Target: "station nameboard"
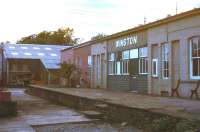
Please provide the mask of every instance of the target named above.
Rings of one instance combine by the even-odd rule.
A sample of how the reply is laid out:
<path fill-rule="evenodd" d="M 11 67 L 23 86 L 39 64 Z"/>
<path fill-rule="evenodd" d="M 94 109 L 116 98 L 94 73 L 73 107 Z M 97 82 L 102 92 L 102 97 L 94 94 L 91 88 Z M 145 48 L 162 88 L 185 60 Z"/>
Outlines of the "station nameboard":
<path fill-rule="evenodd" d="M 129 36 L 131 37 L 126 37 L 126 38 L 115 41 L 115 44 L 116 48 L 123 47 L 130 45 L 136 45 L 138 41 L 138 36 Z"/>

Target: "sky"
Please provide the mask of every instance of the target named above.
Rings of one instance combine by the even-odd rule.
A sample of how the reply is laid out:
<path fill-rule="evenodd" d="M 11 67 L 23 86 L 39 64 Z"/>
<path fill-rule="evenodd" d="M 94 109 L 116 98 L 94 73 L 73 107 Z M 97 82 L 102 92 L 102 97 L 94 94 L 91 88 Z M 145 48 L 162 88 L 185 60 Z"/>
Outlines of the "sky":
<path fill-rule="evenodd" d="M 80 38 L 82 42 L 89 41 L 91 37 L 101 33 L 108 35 L 128 29 L 139 25 L 144 23 L 144 18 L 146 18 L 146 23 L 151 22 L 165 17 L 169 14 L 173 15 L 176 14 L 176 2 L 178 9 L 178 13 L 200 7 L 200 0 L 135 0 L 0 0 L 0 42 L 10 41 L 10 42 L 14 43 L 22 37 L 29 36 L 29 35 L 38 33 L 42 31 L 52 31 L 56 30 L 61 27 L 69 27 L 74 29 L 74 37 Z"/>

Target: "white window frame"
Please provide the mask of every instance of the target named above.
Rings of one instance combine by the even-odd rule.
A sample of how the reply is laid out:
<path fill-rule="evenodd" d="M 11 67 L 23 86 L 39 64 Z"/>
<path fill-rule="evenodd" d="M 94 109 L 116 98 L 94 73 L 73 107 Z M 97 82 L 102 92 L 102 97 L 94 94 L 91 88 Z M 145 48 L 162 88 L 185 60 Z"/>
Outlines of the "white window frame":
<path fill-rule="evenodd" d="M 152 77 L 158 77 L 158 59 L 152 59 Z M 154 64 L 156 64 L 156 71 L 155 71 L 154 70 Z M 155 75 L 154 72 L 155 72 L 156 73 Z"/>
<path fill-rule="evenodd" d="M 115 67 L 115 53 L 108 53 L 108 75 L 115 75 L 116 71 L 115 70 L 116 65 Z"/>
<path fill-rule="evenodd" d="M 148 47 L 141 47 L 143 48 L 139 48 L 139 57 L 148 57 Z M 146 54 L 141 54 L 144 53 L 145 53 Z M 145 51 L 146 52 L 144 52 L 144 51 Z"/>
<path fill-rule="evenodd" d="M 88 57 L 88 66 L 91 67 L 92 65 L 92 56 L 90 54 Z"/>
<path fill-rule="evenodd" d="M 114 71 L 115 65 L 114 61 L 109 61 L 108 64 L 108 75 L 114 75 L 115 73 L 115 69 Z"/>
<path fill-rule="evenodd" d="M 109 53 L 108 56 L 108 61 L 114 61 L 115 59 L 115 53 Z"/>
<path fill-rule="evenodd" d="M 198 44 L 200 40 L 200 37 L 196 37 L 189 40 L 191 41 L 189 41 L 190 47 L 190 78 L 193 79 L 200 79 L 200 76 L 193 76 L 193 58 L 200 58 L 200 57 L 192 57 L 192 46 L 193 42 L 192 44 L 192 39 L 198 38 Z"/>
<path fill-rule="evenodd" d="M 116 75 L 121 75 L 121 61 L 116 61 L 115 66 L 115 71 Z"/>
<path fill-rule="evenodd" d="M 131 49 L 129 55 L 130 53 L 130 59 L 134 59 L 139 57 L 139 52 L 138 48 L 136 49 Z M 137 56 L 136 54 L 137 52 Z M 134 54 L 131 54 L 132 53 Z M 133 55 L 133 56 L 132 57 L 132 55 Z"/>
<path fill-rule="evenodd" d="M 130 57 L 130 51 L 128 50 L 124 51 L 122 53 L 122 59 L 124 60 L 128 60 Z M 128 55 L 128 57 L 125 56 L 126 52 Z"/>
<path fill-rule="evenodd" d="M 163 79 L 169 79 L 169 77 L 170 75 L 169 75 L 169 55 L 167 60 L 165 59 L 165 57 L 163 57 L 163 54 L 165 56 L 165 53 L 164 53 L 165 51 L 163 51 L 163 47 L 164 45 L 167 45 L 169 49 L 169 44 L 168 43 L 164 43 L 161 45 L 161 60 L 163 61 L 161 62 L 162 63 L 161 66 L 162 66 L 162 77 Z M 168 69 L 167 70 L 168 70 L 168 77 L 165 77 L 165 75 L 164 72 L 166 69 L 164 69 L 164 63 L 165 61 L 168 61 Z M 168 51 L 169 53 L 170 51 Z M 168 49 L 168 50 L 170 50 Z"/>
<path fill-rule="evenodd" d="M 121 73 L 122 71 L 122 75 L 129 75 L 129 60 L 123 60 L 121 63 L 122 69 Z M 123 66 L 126 65 L 126 67 Z M 123 69 L 126 68 L 126 70 Z M 126 71 L 128 72 L 123 72 Z"/>
<path fill-rule="evenodd" d="M 148 74 L 148 59 L 147 57 L 142 57 L 140 58 L 139 59 L 139 74 L 144 75 Z M 144 64 L 146 68 L 146 63 L 143 63 L 142 62 L 142 66 L 141 66 L 141 62 L 140 64 L 141 60 L 144 62 L 146 62 L 147 61 L 147 71 L 143 70 L 145 69 L 140 69 L 142 68 L 140 67 L 144 68 L 143 67 Z M 146 61 L 143 61 L 144 60 Z"/>

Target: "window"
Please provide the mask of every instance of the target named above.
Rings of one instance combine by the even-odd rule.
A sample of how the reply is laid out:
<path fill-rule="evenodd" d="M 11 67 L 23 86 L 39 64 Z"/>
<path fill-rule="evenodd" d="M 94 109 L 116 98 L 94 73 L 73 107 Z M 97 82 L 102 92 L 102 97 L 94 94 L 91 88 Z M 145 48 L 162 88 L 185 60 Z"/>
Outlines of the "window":
<path fill-rule="evenodd" d="M 147 74 L 148 72 L 148 58 L 140 58 L 139 61 L 139 74 Z"/>
<path fill-rule="evenodd" d="M 139 57 L 148 57 L 148 48 L 146 47 L 142 47 L 144 48 L 140 48 L 139 51 Z"/>
<path fill-rule="evenodd" d="M 144 48 L 139 48 L 139 74 L 148 74 L 148 57 L 147 59 L 148 55 L 148 51 L 147 47 L 142 47 Z"/>
<path fill-rule="evenodd" d="M 122 63 L 122 74 L 128 75 L 129 73 L 128 69 L 129 61 L 127 60 L 123 60 Z"/>
<path fill-rule="evenodd" d="M 90 56 L 88 56 L 88 66 L 92 66 L 92 57 Z"/>
<path fill-rule="evenodd" d="M 190 57 L 191 55 L 190 60 L 190 73 L 191 79 L 200 79 L 200 37 L 195 37 L 197 38 L 194 38 L 190 40 L 190 50 L 191 52 L 190 55 L 191 53 Z"/>
<path fill-rule="evenodd" d="M 164 79 L 168 79 L 169 77 L 169 45 L 167 44 L 163 44 L 162 47 L 162 76 Z"/>
<path fill-rule="evenodd" d="M 130 59 L 138 58 L 138 49 L 133 49 L 131 50 L 130 51 Z"/>
<path fill-rule="evenodd" d="M 97 74 L 96 79 L 99 80 L 100 78 L 101 69 L 99 68 L 101 68 L 100 65 L 100 55 L 97 55 L 97 61 L 96 59 L 97 63 L 96 61 L 97 66 L 96 64 L 97 73 L 96 76 Z"/>
<path fill-rule="evenodd" d="M 125 50 L 127 51 L 123 51 L 122 54 L 122 58 L 123 60 L 128 59 L 131 57 L 129 56 L 130 54 L 129 50 Z"/>
<path fill-rule="evenodd" d="M 114 63 L 115 65 L 114 61 L 110 61 L 109 63 L 108 61 L 108 74 L 110 75 L 114 75 L 115 71 L 114 73 Z"/>
<path fill-rule="evenodd" d="M 116 63 L 116 67 L 115 70 L 116 68 L 116 73 L 117 75 L 121 75 L 121 62 L 119 61 L 117 62 Z"/>
<path fill-rule="evenodd" d="M 154 77 L 158 77 L 158 59 L 153 59 L 152 62 L 152 76 Z"/>
<path fill-rule="evenodd" d="M 115 61 L 114 63 L 115 58 L 115 54 L 113 53 L 109 53 L 108 56 L 108 74 L 110 75 L 114 75 L 115 73 Z"/>
<path fill-rule="evenodd" d="M 109 53 L 108 56 L 108 61 L 114 61 L 115 59 L 115 54 L 113 53 Z"/>
<path fill-rule="evenodd" d="M 128 66 L 130 55 L 130 51 L 128 50 L 124 51 L 122 53 L 122 59 L 121 63 L 122 67 L 122 74 L 126 75 L 129 74 L 128 70 Z"/>

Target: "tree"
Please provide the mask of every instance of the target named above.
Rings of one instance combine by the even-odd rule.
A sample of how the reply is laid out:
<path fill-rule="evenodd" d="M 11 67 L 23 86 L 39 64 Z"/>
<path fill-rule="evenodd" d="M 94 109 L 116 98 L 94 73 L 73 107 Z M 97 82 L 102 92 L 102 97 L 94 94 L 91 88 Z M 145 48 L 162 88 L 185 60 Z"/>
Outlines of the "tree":
<path fill-rule="evenodd" d="M 24 37 L 17 41 L 18 44 L 50 44 L 67 45 L 73 45 L 78 43 L 79 39 L 80 38 L 73 38 L 73 36 L 74 30 L 69 28 L 60 28 L 56 31 L 43 31 L 37 34 L 29 35 L 31 36 Z"/>
<path fill-rule="evenodd" d="M 106 35 L 103 33 L 98 33 L 97 35 L 92 37 L 91 40 L 97 40 L 105 37 Z"/>
<path fill-rule="evenodd" d="M 61 78 L 66 79 L 67 87 L 76 87 L 76 84 L 79 84 L 80 78 L 80 69 L 75 66 L 74 64 L 66 63 L 65 62 L 61 64 L 60 72 L 59 73 Z"/>

